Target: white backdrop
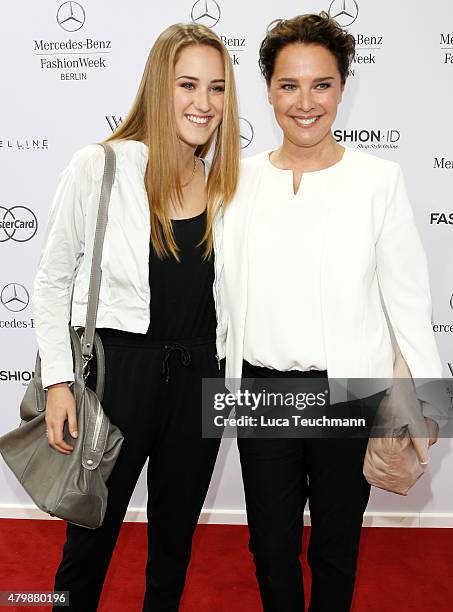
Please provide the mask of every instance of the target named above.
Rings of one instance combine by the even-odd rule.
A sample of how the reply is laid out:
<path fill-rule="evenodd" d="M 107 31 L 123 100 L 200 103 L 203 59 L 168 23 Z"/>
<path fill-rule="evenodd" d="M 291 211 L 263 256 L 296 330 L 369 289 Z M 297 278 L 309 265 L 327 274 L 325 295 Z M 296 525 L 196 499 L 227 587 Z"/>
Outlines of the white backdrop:
<path fill-rule="evenodd" d="M 59 173 L 76 149 L 104 138 L 128 110 L 137 89 L 147 55 L 158 33 L 171 23 L 195 20 L 213 27 L 230 50 L 238 85 L 244 157 L 278 145 L 280 136 L 265 96 L 265 87 L 257 65 L 258 49 L 268 23 L 276 18 L 327 9 L 357 37 L 357 60 L 353 65 L 335 127 L 338 140 L 401 163 L 429 261 L 434 308 L 433 321 L 446 376 L 453 376 L 453 278 L 453 124 L 450 114 L 453 95 L 453 5 L 450 0 L 435 0 L 429 4 L 420 0 L 323 0 L 302 2 L 262 0 L 255 5 L 238 0 L 178 0 L 163 3 L 138 0 L 81 0 L 74 2 L 25 0 L 3 6 L 0 28 L 0 171 L 0 435 L 18 425 L 18 405 L 34 366 L 35 341 L 30 296 L 48 211 Z M 374 490 L 368 511 L 444 513 L 453 520 L 452 466 L 451 440 L 441 440 L 432 450 L 429 471 L 406 499 Z M 244 501 L 235 441 L 225 439 L 205 506 L 234 516 L 243 510 Z M 31 502 L 2 461 L 0 465 L 0 516 L 14 515 L 15 509 Z M 146 503 L 146 485 L 142 474 L 129 506 L 142 508 Z M 7 223 L 16 219 L 22 227 L 11 230 Z"/>

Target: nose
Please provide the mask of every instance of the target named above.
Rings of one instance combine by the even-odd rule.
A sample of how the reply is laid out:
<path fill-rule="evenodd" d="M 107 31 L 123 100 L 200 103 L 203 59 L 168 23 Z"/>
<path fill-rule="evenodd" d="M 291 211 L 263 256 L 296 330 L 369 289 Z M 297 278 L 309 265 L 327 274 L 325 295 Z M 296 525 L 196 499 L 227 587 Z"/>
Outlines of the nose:
<path fill-rule="evenodd" d="M 314 104 L 312 96 L 311 89 L 305 89 L 301 88 L 300 93 L 297 100 L 297 109 L 303 112 L 308 113 L 314 108 Z"/>
<path fill-rule="evenodd" d="M 194 98 L 194 105 L 197 110 L 203 113 L 207 113 L 210 109 L 210 104 L 208 91 L 201 88 L 199 88 Z"/>

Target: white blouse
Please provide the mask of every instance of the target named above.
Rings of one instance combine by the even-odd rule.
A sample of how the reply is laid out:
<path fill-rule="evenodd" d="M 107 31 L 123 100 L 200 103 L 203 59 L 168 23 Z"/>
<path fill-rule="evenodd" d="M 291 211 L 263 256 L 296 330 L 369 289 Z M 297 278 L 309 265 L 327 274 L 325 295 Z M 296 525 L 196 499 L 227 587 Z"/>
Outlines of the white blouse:
<path fill-rule="evenodd" d="M 293 190 L 293 170 L 282 170 L 273 165 L 267 154 L 251 222 L 249 237 L 249 276 L 244 344 L 244 359 L 252 364 L 282 371 L 295 370 L 326 370 L 327 366 L 322 319 L 321 282 L 321 266 L 329 202 L 319 198 L 309 197 L 304 193 L 306 181 L 322 181 L 326 174 L 338 173 L 348 153 L 346 148 L 343 158 L 331 167 L 316 172 L 304 173 L 297 194 Z"/>

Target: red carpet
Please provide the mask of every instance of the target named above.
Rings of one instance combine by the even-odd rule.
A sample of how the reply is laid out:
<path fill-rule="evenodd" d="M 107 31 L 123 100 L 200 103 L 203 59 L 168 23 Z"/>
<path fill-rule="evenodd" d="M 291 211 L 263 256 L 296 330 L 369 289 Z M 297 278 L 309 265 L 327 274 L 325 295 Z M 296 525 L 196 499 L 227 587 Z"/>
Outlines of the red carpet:
<path fill-rule="evenodd" d="M 453 608 L 453 529 L 426 529 L 364 528 L 362 537 L 355 598 L 353 612 L 451 612 Z M 181 612 L 260 612 L 261 608 L 255 580 L 253 564 L 247 549 L 247 528 L 240 526 L 213 526 L 203 525 L 198 527 L 193 546 L 193 558 L 190 568 Z M 59 561 L 64 537 L 64 523 L 60 521 L 47 521 L 0 519 L 0 590 L 52 590 L 53 576 Z M 144 585 L 144 568 L 146 560 L 146 526 L 142 524 L 124 523 L 105 585 L 99 612 L 140 612 Z M 305 581 L 308 588 L 309 572 L 304 560 Z M 309 532 L 307 528 L 303 537 L 305 550 Z M 49 607 L 34 607 L 29 610 L 49 610 Z M 9 607 L 8 610 L 25 610 L 24 607 Z"/>

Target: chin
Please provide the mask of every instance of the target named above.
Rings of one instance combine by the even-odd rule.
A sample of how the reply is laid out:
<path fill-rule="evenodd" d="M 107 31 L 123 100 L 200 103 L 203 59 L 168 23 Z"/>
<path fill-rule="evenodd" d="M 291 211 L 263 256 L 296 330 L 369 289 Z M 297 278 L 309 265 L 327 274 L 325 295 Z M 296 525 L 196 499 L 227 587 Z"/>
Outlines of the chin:
<path fill-rule="evenodd" d="M 192 147 L 196 147 L 204 145 L 211 137 L 213 132 L 211 132 L 208 134 L 200 135 L 198 138 L 194 138 L 193 135 L 185 134 L 180 134 L 179 137 L 185 144 Z"/>

